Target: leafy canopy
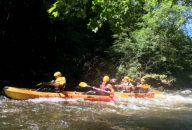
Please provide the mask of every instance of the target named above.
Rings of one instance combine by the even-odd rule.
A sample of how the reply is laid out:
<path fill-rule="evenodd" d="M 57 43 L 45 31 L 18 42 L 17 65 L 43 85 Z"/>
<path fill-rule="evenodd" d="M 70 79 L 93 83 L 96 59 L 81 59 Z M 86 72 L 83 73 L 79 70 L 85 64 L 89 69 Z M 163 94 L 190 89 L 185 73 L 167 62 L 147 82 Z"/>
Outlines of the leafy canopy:
<path fill-rule="evenodd" d="M 115 39 L 114 45 L 110 48 L 109 53 L 113 55 L 118 63 L 117 72 L 122 75 L 128 74 L 131 75 L 137 75 L 141 76 L 147 73 L 160 73 L 171 74 L 177 71 L 182 71 L 188 68 L 191 68 L 192 62 L 192 55 L 191 39 L 183 32 L 182 27 L 186 22 L 190 16 L 189 11 L 187 11 L 191 9 L 190 5 L 190 1 L 180 0 L 57 0 L 48 11 L 51 16 L 61 19 L 73 18 L 84 19 L 88 20 L 87 25 L 88 28 L 95 32 L 100 28 L 106 23 L 110 24 L 110 29 L 113 30 L 114 34 L 113 38 Z"/>

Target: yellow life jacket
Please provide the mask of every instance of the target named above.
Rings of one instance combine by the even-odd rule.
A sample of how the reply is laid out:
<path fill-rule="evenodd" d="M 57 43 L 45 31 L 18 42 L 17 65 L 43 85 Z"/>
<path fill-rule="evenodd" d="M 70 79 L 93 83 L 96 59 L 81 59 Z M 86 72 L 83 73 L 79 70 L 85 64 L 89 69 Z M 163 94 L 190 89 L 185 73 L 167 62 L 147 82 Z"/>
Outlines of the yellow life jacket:
<path fill-rule="evenodd" d="M 143 84 L 141 88 L 146 89 L 152 88 L 151 87 L 151 86 L 146 84 L 144 86 Z"/>
<path fill-rule="evenodd" d="M 66 81 L 65 77 L 59 77 L 55 80 L 55 84 L 56 83 L 60 85 L 64 85 L 66 82 Z"/>

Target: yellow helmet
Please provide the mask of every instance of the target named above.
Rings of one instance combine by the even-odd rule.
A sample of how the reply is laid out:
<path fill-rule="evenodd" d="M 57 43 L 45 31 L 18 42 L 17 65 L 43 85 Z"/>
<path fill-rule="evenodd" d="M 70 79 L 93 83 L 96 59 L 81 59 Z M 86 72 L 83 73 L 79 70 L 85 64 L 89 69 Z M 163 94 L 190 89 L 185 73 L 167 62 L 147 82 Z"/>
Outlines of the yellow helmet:
<path fill-rule="evenodd" d="M 54 73 L 54 77 L 61 77 L 62 76 L 61 72 L 58 71 Z"/>
<path fill-rule="evenodd" d="M 143 78 L 142 77 L 141 82 L 145 82 L 145 79 Z"/>
<path fill-rule="evenodd" d="M 109 80 L 109 76 L 104 76 L 103 78 L 103 82 L 108 82 Z"/>
<path fill-rule="evenodd" d="M 131 78 L 127 76 L 125 76 L 124 79 L 130 81 L 131 81 Z"/>

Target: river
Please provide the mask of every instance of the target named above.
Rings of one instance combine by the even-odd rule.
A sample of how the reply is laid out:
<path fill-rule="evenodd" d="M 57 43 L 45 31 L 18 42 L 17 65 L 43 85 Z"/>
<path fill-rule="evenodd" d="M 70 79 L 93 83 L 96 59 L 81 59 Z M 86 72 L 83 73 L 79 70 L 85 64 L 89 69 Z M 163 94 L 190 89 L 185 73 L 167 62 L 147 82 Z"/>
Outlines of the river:
<path fill-rule="evenodd" d="M 192 130 L 192 90 L 187 89 L 185 90 L 169 91 L 158 94 L 153 98 L 133 98 L 121 99 L 120 101 L 108 102 L 94 102 L 79 100 L 52 98 L 49 99 L 45 98 L 33 99 L 24 101 L 12 100 L 0 95 L 0 130 Z"/>

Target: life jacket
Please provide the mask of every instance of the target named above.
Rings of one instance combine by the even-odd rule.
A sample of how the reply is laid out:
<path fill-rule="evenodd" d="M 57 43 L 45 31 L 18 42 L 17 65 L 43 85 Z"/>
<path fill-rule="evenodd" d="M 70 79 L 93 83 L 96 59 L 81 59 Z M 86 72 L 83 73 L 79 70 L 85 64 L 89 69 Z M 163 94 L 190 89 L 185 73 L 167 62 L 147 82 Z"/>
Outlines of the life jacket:
<path fill-rule="evenodd" d="M 55 90 L 58 91 L 63 91 L 65 87 L 66 81 L 65 77 L 57 77 L 59 78 L 55 79 L 54 83 L 53 83 L 55 87 Z"/>
<path fill-rule="evenodd" d="M 140 92 L 144 92 L 145 93 L 150 91 L 151 87 L 150 85 L 146 84 L 139 84 L 137 87 L 139 91 Z"/>
<path fill-rule="evenodd" d="M 123 82 L 119 85 L 121 85 L 121 87 L 120 91 L 126 92 L 130 92 L 134 90 L 134 87 L 131 82 Z"/>
<path fill-rule="evenodd" d="M 56 84 L 63 85 L 67 82 L 66 81 L 65 77 L 59 77 L 54 81 Z"/>
<path fill-rule="evenodd" d="M 112 92 L 114 92 L 113 86 L 112 85 L 107 83 L 108 82 L 102 82 L 101 86 L 100 84 L 100 89 Z"/>
<path fill-rule="evenodd" d="M 125 82 L 121 84 L 124 86 L 133 86 L 131 82 Z"/>

